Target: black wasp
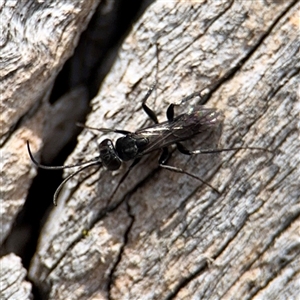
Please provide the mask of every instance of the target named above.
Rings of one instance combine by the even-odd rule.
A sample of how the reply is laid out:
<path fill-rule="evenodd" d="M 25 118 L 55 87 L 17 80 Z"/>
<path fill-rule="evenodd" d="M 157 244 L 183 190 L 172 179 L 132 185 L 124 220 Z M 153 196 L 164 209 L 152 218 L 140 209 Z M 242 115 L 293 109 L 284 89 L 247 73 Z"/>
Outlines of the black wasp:
<path fill-rule="evenodd" d="M 179 104 L 170 104 L 166 112 L 167 121 L 159 123 L 155 112 L 146 105 L 147 100 L 155 87 L 154 84 L 148 91 L 142 101 L 142 107 L 145 112 L 155 124 L 146 128 L 142 128 L 134 132 L 124 130 L 104 128 L 94 128 L 81 125 L 82 127 L 107 133 L 114 132 L 124 136 L 117 139 L 115 146 L 110 139 L 106 139 L 101 142 L 99 146 L 99 156 L 92 160 L 74 165 L 60 166 L 46 166 L 39 163 L 35 160 L 30 149 L 28 140 L 27 143 L 28 151 L 31 159 L 37 167 L 45 169 L 60 169 L 84 166 L 64 179 L 57 189 L 54 195 L 54 205 L 56 205 L 59 192 L 67 181 L 86 168 L 97 165 L 111 171 L 119 169 L 123 161 L 133 161 L 126 173 L 123 176 L 113 194 L 114 195 L 119 186 L 124 180 L 132 168 L 140 161 L 143 156 L 148 154 L 153 151 L 161 150 L 161 155 L 158 161 L 159 166 L 165 169 L 172 171 L 186 174 L 202 182 L 218 193 L 219 193 L 214 187 L 194 174 L 189 173 L 179 168 L 172 166 L 166 164 L 171 155 L 168 148 L 171 145 L 175 144 L 178 150 L 182 153 L 186 155 L 213 153 L 238 150 L 242 149 L 261 150 L 268 151 L 267 149 L 255 147 L 243 147 L 216 149 L 210 149 L 188 150 L 181 142 L 187 140 L 212 128 L 219 126 L 221 121 L 221 113 L 215 109 L 211 108 L 207 108 L 202 105 L 196 105 L 190 112 L 181 114 L 174 118 L 174 107 L 179 106 L 191 99 L 197 96 L 201 96 L 201 92 L 194 93 L 182 99 Z"/>

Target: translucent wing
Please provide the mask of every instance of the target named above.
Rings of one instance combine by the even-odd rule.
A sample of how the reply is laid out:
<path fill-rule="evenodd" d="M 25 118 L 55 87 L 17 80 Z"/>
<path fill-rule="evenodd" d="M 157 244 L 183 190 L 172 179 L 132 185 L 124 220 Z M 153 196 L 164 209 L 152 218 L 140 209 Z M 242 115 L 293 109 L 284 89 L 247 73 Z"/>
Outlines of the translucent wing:
<path fill-rule="evenodd" d="M 210 128 L 218 126 L 222 120 L 222 113 L 214 109 L 210 108 L 206 108 L 202 106 L 197 106 L 189 113 L 182 114 L 177 117 L 172 121 L 168 121 L 164 122 L 145 128 L 140 129 L 134 133 L 132 133 L 133 137 L 144 137 L 148 138 L 149 142 L 147 146 L 141 154 L 143 155 L 161 148 L 166 147 L 177 142 L 183 141 L 191 138 L 196 135 L 206 131 Z"/>

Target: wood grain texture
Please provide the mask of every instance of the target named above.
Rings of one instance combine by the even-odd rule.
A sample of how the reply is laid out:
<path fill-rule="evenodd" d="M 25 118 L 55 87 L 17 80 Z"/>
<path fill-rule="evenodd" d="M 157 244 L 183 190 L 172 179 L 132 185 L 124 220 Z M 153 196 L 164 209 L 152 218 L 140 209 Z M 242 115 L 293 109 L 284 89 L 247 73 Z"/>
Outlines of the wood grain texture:
<path fill-rule="evenodd" d="M 299 113 L 300 109 L 298 90 L 299 76 L 299 40 L 297 36 L 299 4 L 295 1 L 273 2 L 252 1 L 172 2 L 158 1 L 152 4 L 133 28 L 121 47 L 118 58 L 92 103 L 93 109 L 86 124 L 95 127 L 114 127 L 133 131 L 151 123 L 141 109 L 141 99 L 151 84 L 157 82 L 157 90 L 148 102 L 157 112 L 160 120 L 165 120 L 165 111 L 168 105 L 195 91 L 208 87 L 210 91 L 207 105 L 224 111 L 225 119 L 219 147 L 231 147 L 241 145 L 256 146 L 273 149 L 274 153 L 245 151 L 188 157 L 175 152 L 169 163 L 200 176 L 223 192 L 219 196 L 208 187 L 185 175 L 168 172 L 157 167 L 158 152 L 146 157 L 130 174 L 111 200 L 112 194 L 126 168 L 113 172 L 87 170 L 67 183 L 41 235 L 38 248 L 29 271 L 30 279 L 51 299 L 294 299 L 299 293 L 300 242 L 299 237 L 300 193 L 299 189 L 300 167 Z M 97 146 L 90 131 L 85 131 L 79 136 L 77 148 L 65 164 L 91 159 L 97 155 Z M 196 149 L 203 145 L 197 140 L 187 145 Z M 98 135 L 97 142 L 105 137 Z"/>
<path fill-rule="evenodd" d="M 0 47 L 1 51 L 0 68 L 1 118 L 0 122 L 1 130 L 1 176 L 3 180 L 1 186 L 1 196 L 3 200 L 2 210 L 3 232 L 0 245 L 9 232 L 17 214 L 23 206 L 34 173 L 26 152 L 26 140 L 30 140 L 35 150 L 40 148 L 44 122 L 49 108 L 45 102 L 48 98 L 54 80 L 65 62 L 72 54 L 82 31 L 85 29 L 99 1 L 2 1 L 1 6 L 1 42 Z"/>
<path fill-rule="evenodd" d="M 27 274 L 27 270 L 23 268 L 20 258 L 13 254 L 9 254 L 9 255 L 1 257 L 0 262 L 1 267 L 0 274 L 1 274 L 0 279 L 0 284 L 1 288 L 0 293 L 0 299 L 23 300 L 32 299 L 31 288 L 31 283 L 25 280 Z"/>

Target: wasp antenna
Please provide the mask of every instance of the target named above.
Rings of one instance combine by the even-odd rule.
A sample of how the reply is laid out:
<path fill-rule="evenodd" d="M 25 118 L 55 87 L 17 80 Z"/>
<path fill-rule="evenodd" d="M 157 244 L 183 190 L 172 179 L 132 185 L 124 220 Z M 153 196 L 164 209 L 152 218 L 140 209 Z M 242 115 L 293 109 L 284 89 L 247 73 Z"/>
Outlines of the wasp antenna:
<path fill-rule="evenodd" d="M 54 194 L 53 201 L 53 203 L 56 207 L 57 205 L 57 201 L 59 194 L 61 191 L 65 183 L 76 175 L 83 170 L 95 165 L 99 165 L 99 169 L 102 165 L 103 164 L 99 161 L 97 162 L 91 162 L 90 164 L 83 167 L 74 172 L 65 178 L 61 183 L 56 190 Z"/>
<path fill-rule="evenodd" d="M 27 147 L 29 155 L 32 161 L 38 168 L 52 170 L 59 170 L 68 168 L 72 168 L 85 165 L 87 164 L 94 163 L 98 162 L 99 160 L 98 158 L 85 162 L 80 163 L 72 165 L 60 166 L 49 166 L 41 164 L 35 160 L 31 151 L 29 141 L 27 141 Z"/>

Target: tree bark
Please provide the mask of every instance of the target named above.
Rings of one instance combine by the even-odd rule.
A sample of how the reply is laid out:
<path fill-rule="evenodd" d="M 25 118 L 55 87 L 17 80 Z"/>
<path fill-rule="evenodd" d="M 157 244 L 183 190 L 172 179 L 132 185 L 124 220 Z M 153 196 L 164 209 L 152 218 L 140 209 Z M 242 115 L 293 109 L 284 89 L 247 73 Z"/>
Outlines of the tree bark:
<path fill-rule="evenodd" d="M 73 53 L 81 33 L 86 27 L 99 1 L 57 1 L 2 1 L 0 5 L 0 57 L 1 133 L 0 139 L 1 155 L 1 221 L 0 252 L 2 256 L 7 252 L 3 243 L 10 234 L 15 220 L 18 214 L 22 210 L 32 179 L 36 173 L 29 159 L 26 149 L 26 140 L 30 140 L 34 149 L 39 149 L 43 136 L 43 128 L 47 114 L 50 108 L 47 103 L 54 80 L 65 62 Z M 31 299 L 31 283 L 23 283 L 22 279 L 26 274 L 19 258 L 9 254 L 2 257 L 1 262 L 1 299 Z M 22 244 L 24 235 L 27 229 L 23 228 L 16 244 Z"/>
<path fill-rule="evenodd" d="M 67 1 L 54 1 L 46 3 L 14 1 L 5 2 L 1 6 L 1 30 L 2 34 L 1 61 L 1 139 L 2 172 L 3 222 L 1 241 L 6 237 L 10 230 L 15 217 L 24 204 L 30 181 L 34 174 L 29 172 L 31 164 L 28 160 L 28 154 L 24 151 L 26 140 L 30 139 L 36 148 L 40 147 L 42 135 L 42 127 L 44 123 L 47 108 L 45 102 L 48 98 L 55 78 L 66 60 L 72 55 L 80 34 L 86 27 L 99 1 L 75 1 L 71 4 Z M 34 114 L 36 119 L 31 119 Z"/>
<path fill-rule="evenodd" d="M 3 299 L 12 299 L 10 300 L 17 299 L 21 300 L 24 299 L 32 299 L 31 289 L 31 285 L 25 278 L 27 274 L 27 270 L 23 268 L 20 258 L 13 254 L 8 254 L 10 255 L 4 256 L 0 259 L 1 271 L 0 284 L 1 282 L 0 298 Z"/>
<path fill-rule="evenodd" d="M 165 112 L 169 104 L 175 102 L 192 93 L 206 88 L 206 106 L 222 110 L 224 114 L 223 132 L 218 147 L 227 148 L 242 146 L 267 148 L 273 152 L 244 150 L 204 155 L 185 156 L 175 151 L 168 163 L 201 177 L 219 190 L 219 195 L 206 185 L 188 176 L 159 168 L 157 161 L 160 153 L 152 153 L 136 165 L 114 195 L 114 191 L 130 164 L 124 164 L 120 170 L 112 172 L 104 170 L 88 169 L 75 176 L 65 184 L 41 234 L 38 248 L 31 264 L 29 277 L 45 296 L 51 299 L 294 299 L 299 293 L 300 248 L 299 231 L 300 199 L 299 180 L 300 176 L 299 97 L 297 93 L 300 66 L 299 62 L 298 13 L 300 6 L 297 1 L 271 2 L 254 1 L 172 2 L 158 1 L 151 5 L 134 26 L 122 45 L 117 59 L 92 103 L 92 110 L 86 124 L 93 127 L 115 128 L 133 131 L 151 124 L 141 107 L 141 101 L 148 88 L 155 82 L 157 87 L 147 104 L 157 112 L 160 121 L 165 121 Z M 108 137 L 114 141 L 119 136 L 84 130 L 78 139 L 78 145 L 66 164 L 92 159 L 98 155 L 97 143 Z M 209 145 L 211 140 L 196 140 L 184 144 L 190 149 L 200 149 Z M 177 109 L 177 114 L 190 108 L 188 103 Z M 75 171 L 67 169 L 66 176 Z"/>

